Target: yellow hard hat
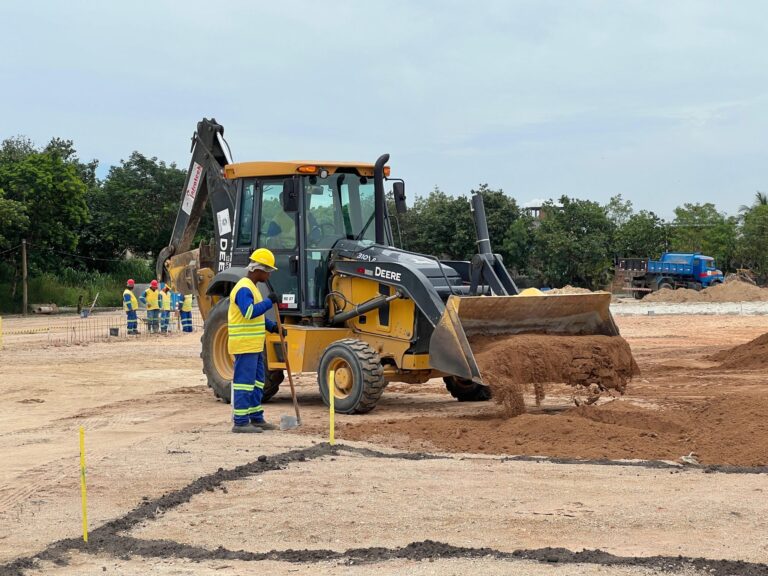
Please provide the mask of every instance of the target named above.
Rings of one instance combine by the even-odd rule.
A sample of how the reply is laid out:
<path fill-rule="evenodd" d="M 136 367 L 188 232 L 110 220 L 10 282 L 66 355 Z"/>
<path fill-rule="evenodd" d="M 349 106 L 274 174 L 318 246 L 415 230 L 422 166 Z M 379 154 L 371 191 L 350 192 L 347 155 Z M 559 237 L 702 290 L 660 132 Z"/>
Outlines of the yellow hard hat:
<path fill-rule="evenodd" d="M 252 253 L 250 257 L 251 264 L 250 269 L 253 264 L 263 266 L 268 271 L 274 271 L 278 269 L 275 266 L 275 256 L 271 251 L 265 248 L 259 248 Z"/>

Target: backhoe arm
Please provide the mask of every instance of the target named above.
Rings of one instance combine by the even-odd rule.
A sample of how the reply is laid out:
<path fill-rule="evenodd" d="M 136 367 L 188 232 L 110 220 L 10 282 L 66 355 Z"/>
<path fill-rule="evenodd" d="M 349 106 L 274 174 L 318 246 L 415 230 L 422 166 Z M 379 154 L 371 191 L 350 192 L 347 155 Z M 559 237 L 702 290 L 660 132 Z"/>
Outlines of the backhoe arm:
<path fill-rule="evenodd" d="M 232 162 L 229 148 L 223 137 L 224 128 L 213 119 L 204 119 L 197 124 L 197 129 L 192 138 L 191 159 L 180 201 L 179 209 L 169 244 L 159 253 L 156 265 L 156 278 L 169 282 L 175 291 L 196 294 L 202 311 L 205 290 L 200 289 L 200 284 L 214 273 L 231 266 L 233 221 L 235 206 L 235 186 L 223 177 L 224 166 Z M 215 239 L 213 246 L 201 245 L 199 249 L 190 251 L 194 237 L 209 201 L 213 212 Z M 202 270 L 207 270 L 207 274 L 201 274 Z"/>
<path fill-rule="evenodd" d="M 235 204 L 234 191 L 223 175 L 224 166 L 232 162 L 228 146 L 223 138 L 224 128 L 213 119 L 204 119 L 197 124 L 197 129 L 192 138 L 191 159 L 181 198 L 181 202 L 169 244 L 159 254 L 156 267 L 157 278 L 162 279 L 164 275 L 164 265 L 169 257 L 189 250 L 209 199 L 213 207 L 216 236 L 216 249 L 218 253 L 221 238 L 227 238 L 225 252 L 231 245 L 232 219 Z"/>

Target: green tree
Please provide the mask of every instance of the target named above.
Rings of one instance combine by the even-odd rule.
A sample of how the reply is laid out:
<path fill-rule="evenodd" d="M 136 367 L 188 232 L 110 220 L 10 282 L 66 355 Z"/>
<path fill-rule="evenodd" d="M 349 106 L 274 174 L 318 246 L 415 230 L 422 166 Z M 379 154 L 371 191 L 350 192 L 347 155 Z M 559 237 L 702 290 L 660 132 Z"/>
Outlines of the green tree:
<path fill-rule="evenodd" d="M 768 276 L 768 204 L 761 204 L 752 206 L 743 217 L 742 233 L 739 242 L 739 255 L 743 267 L 750 268 L 763 277 Z"/>
<path fill-rule="evenodd" d="M 412 208 L 407 213 L 398 216 L 398 221 L 402 227 L 402 236 L 404 247 L 409 250 L 448 259 L 469 259 L 474 252 L 476 238 L 469 203 L 466 197 L 450 197 L 436 187 L 427 197 L 417 197 Z"/>
<path fill-rule="evenodd" d="M 550 201 L 543 205 L 543 218 L 534 231 L 532 265 L 539 270 L 544 282 L 558 286 L 569 284 L 595 289 L 605 285 L 609 279 L 612 262 L 610 256 L 610 248 L 613 226 L 607 215 L 605 207 L 591 201 L 575 199 L 563 196 L 559 206 Z"/>
<path fill-rule="evenodd" d="M 133 152 L 130 157 L 118 166 L 112 166 L 101 187 L 94 189 L 89 199 L 93 219 L 87 231 L 89 248 L 102 257 L 115 257 L 128 250 L 138 255 L 156 255 L 169 241 L 180 203 L 180 199 L 186 173 L 173 164 L 167 165 L 156 158 L 149 158 L 137 152 Z"/>
<path fill-rule="evenodd" d="M 503 255 L 505 267 L 522 275 L 526 275 L 536 278 L 541 276 L 540 270 L 535 266 L 531 259 L 531 255 L 534 249 L 534 231 L 536 224 L 536 220 L 528 214 L 522 214 L 509 226 L 499 252 Z"/>
<path fill-rule="evenodd" d="M 643 210 L 630 216 L 628 220 L 614 231 L 613 252 L 617 257 L 646 257 L 657 258 L 666 249 L 667 227 L 664 221 L 654 213 Z"/>
<path fill-rule="evenodd" d="M 28 228 L 29 220 L 25 212 L 23 203 L 5 198 L 5 192 L 0 188 L 0 250 L 12 247 L 18 240 L 21 236 L 21 232 Z"/>
<path fill-rule="evenodd" d="M 752 206 L 742 205 L 739 210 L 742 214 L 748 212 L 751 208 L 768 205 L 768 194 L 764 193 L 760 191 L 756 191 L 754 200 Z"/>
<path fill-rule="evenodd" d="M 65 161 L 60 154 L 52 151 L 37 152 L 29 150 L 26 146 L 7 145 L 7 140 L 0 155 L 0 188 L 4 190 L 5 199 L 15 202 L 13 212 L 18 214 L 22 207 L 27 221 L 16 220 L 20 225 L 12 242 L 25 238 L 33 245 L 30 254 L 30 262 L 32 266 L 44 267 L 49 270 L 58 270 L 65 262 L 61 252 L 73 253 L 77 248 L 79 239 L 79 230 L 89 217 L 85 199 L 86 187 L 72 164 Z"/>
<path fill-rule="evenodd" d="M 622 195 L 618 194 L 610 198 L 609 202 L 606 206 L 606 213 L 609 220 L 618 228 L 627 223 L 634 213 L 633 205 L 631 201 L 623 199 Z"/>
<path fill-rule="evenodd" d="M 699 204 L 687 203 L 675 209 L 675 218 L 672 224 L 670 244 L 670 250 L 681 252 L 699 252 L 714 257 L 719 266 L 723 269 L 732 269 L 735 261 L 737 247 L 738 225 L 738 219 L 734 217 L 729 217 L 717 211 L 713 203 Z"/>

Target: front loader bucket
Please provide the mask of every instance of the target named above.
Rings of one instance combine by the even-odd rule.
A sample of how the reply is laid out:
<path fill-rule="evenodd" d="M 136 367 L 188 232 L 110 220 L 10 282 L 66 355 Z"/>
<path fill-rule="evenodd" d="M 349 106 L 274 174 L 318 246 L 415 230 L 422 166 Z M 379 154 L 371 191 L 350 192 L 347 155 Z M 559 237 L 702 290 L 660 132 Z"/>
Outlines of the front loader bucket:
<path fill-rule="evenodd" d="M 482 384 L 482 378 L 469 342 L 473 336 L 500 336 L 530 333 L 557 335 L 594 335 L 619 336 L 619 331 L 609 311 L 611 294 L 606 292 L 595 293 L 540 295 L 459 297 L 450 295 L 446 304 L 446 310 L 435 328 L 430 341 L 430 364 L 433 369 Z"/>

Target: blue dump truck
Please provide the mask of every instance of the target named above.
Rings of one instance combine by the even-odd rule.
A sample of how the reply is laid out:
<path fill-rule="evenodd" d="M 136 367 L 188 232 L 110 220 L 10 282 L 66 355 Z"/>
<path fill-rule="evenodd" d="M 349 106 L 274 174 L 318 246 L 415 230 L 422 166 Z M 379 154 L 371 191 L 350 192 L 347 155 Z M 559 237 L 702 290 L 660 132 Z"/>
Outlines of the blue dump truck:
<path fill-rule="evenodd" d="M 671 289 L 684 288 L 700 290 L 723 282 L 724 277 L 722 271 L 717 269 L 713 258 L 699 253 L 664 253 L 658 261 L 639 258 L 625 258 L 619 260 L 619 270 L 624 273 L 625 281 L 624 291 L 631 292 L 636 299 L 641 299 L 647 294 L 665 288 Z"/>

